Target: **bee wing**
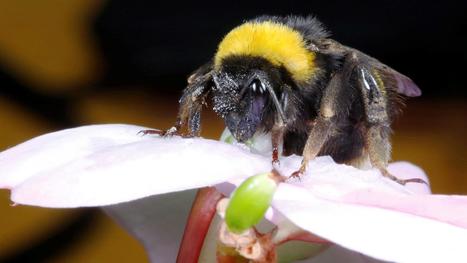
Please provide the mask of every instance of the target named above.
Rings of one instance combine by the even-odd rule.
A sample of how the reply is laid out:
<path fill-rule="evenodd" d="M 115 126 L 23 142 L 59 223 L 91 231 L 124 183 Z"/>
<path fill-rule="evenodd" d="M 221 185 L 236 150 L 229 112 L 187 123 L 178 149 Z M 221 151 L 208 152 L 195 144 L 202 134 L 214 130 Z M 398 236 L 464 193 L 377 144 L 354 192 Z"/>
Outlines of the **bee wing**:
<path fill-rule="evenodd" d="M 319 52 L 327 55 L 340 56 L 345 56 L 350 53 L 356 59 L 356 63 L 366 67 L 372 71 L 374 70 L 381 79 L 384 85 L 386 90 L 410 97 L 416 97 L 421 95 L 421 91 L 417 85 L 408 77 L 400 73 L 388 66 L 382 63 L 376 59 L 362 52 L 350 47 L 341 44 L 331 39 L 325 39 L 318 43 L 319 48 L 317 48 Z"/>
<path fill-rule="evenodd" d="M 421 95 L 421 91 L 419 87 L 408 77 L 400 73 L 375 59 L 370 59 L 369 63 L 373 68 L 377 70 L 386 88 L 408 97 L 417 97 Z"/>

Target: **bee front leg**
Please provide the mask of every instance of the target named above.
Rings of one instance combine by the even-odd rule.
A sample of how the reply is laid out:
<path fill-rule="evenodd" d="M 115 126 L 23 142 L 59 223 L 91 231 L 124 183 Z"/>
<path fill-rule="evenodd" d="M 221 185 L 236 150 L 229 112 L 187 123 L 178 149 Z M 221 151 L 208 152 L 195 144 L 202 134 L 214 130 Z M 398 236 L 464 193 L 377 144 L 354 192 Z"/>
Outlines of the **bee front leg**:
<path fill-rule="evenodd" d="M 283 144 L 283 138 L 286 126 L 281 121 L 279 124 L 275 124 L 272 129 L 271 133 L 272 151 L 272 163 L 275 164 L 279 164 L 279 146 Z"/>
<path fill-rule="evenodd" d="M 189 117 L 192 115 L 197 115 L 193 108 L 198 108 L 192 103 L 187 103 L 184 99 L 184 97 L 182 97 L 177 119 L 175 123 L 172 127 L 167 130 L 159 130 L 151 129 L 139 131 L 138 134 L 147 135 L 159 135 L 165 137 L 169 137 L 175 135 L 180 135 L 183 137 L 193 137 L 191 136 L 185 136 L 180 134 L 180 131 L 184 125 L 188 122 L 192 122 L 193 117 Z M 199 115 L 196 119 L 198 120 L 198 128 L 199 126 Z"/>
<path fill-rule="evenodd" d="M 139 131 L 138 134 L 140 134 L 144 136 L 147 135 L 157 135 L 165 137 L 169 137 L 175 135 L 179 135 L 178 131 L 181 129 L 181 125 L 182 126 L 180 121 L 177 121 L 175 125 L 170 128 L 166 130 L 164 130 L 148 129 Z M 186 136 L 188 137 L 190 137 L 191 136 Z M 185 136 L 181 136 L 184 137 L 186 137 Z"/>
<path fill-rule="evenodd" d="M 171 127 L 171 128 L 167 130 L 163 130 L 149 129 L 139 131 L 138 134 L 140 134 L 144 136 L 147 135 L 155 135 L 166 136 L 170 136 L 174 134 L 176 134 L 176 130 L 178 130 L 174 127 Z"/>
<path fill-rule="evenodd" d="M 204 86 L 194 87 L 190 87 L 186 88 L 182 97 L 180 100 L 180 105 L 178 113 L 176 122 L 172 127 L 165 131 L 161 130 L 143 130 L 139 132 L 144 135 L 151 134 L 155 134 L 167 137 L 175 135 L 179 135 L 183 137 L 194 137 L 200 135 L 201 121 L 201 113 L 205 98 L 206 94 Z M 181 129 L 187 125 L 188 133 L 186 134 L 181 134 Z"/>
<path fill-rule="evenodd" d="M 179 102 L 180 104 L 176 122 L 172 127 L 165 131 L 155 130 L 146 130 L 140 131 L 143 135 L 150 134 L 157 134 L 165 137 L 175 135 L 180 135 L 183 137 L 194 137 L 200 135 L 200 123 L 202 106 L 205 104 L 205 100 L 210 90 L 210 86 L 212 81 L 212 70 L 213 66 L 212 61 L 210 61 L 198 69 L 188 78 L 188 85 L 184 90 Z M 180 132 L 186 125 L 188 133 L 184 135 Z"/>

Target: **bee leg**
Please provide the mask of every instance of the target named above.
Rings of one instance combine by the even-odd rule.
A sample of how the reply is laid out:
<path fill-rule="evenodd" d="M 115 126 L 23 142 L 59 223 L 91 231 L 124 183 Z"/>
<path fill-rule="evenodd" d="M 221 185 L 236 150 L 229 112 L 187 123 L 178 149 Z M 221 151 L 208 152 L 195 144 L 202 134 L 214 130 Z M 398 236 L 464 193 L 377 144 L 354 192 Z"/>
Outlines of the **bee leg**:
<path fill-rule="evenodd" d="M 279 145 L 282 145 L 285 128 L 285 125 L 281 122 L 279 122 L 279 124 L 274 125 L 271 132 L 272 150 L 272 163 L 275 164 L 279 164 Z"/>
<path fill-rule="evenodd" d="M 164 137 L 169 137 L 175 135 L 179 135 L 183 137 L 193 137 L 191 136 L 187 136 L 179 133 L 179 132 L 184 124 L 185 121 L 183 121 L 184 117 L 185 119 L 188 118 L 184 116 L 179 113 L 179 115 L 175 124 L 175 125 L 170 128 L 166 130 L 160 130 L 152 129 L 142 130 L 137 133 L 143 135 L 141 136 L 150 135 L 158 135 Z"/>
<path fill-rule="evenodd" d="M 183 137 L 191 137 L 193 136 L 188 136 L 181 134 L 179 134 L 180 126 L 180 125 L 175 124 L 177 125 L 175 125 L 167 130 L 160 130 L 152 129 L 142 130 L 137 133 L 143 135 L 141 136 L 150 135 L 158 135 L 164 137 L 169 137 L 175 135 L 179 135 Z"/>
<path fill-rule="evenodd" d="M 427 183 L 419 178 L 405 179 L 400 179 L 388 172 L 387 168 L 391 153 L 391 145 L 389 139 L 390 129 L 389 125 L 390 121 L 388 114 L 386 88 L 374 78 L 374 73 L 370 69 L 364 66 L 359 66 L 355 68 L 359 78 L 359 84 L 365 111 L 367 129 L 365 142 L 369 157 L 372 166 L 380 170 L 382 175 L 403 185 L 410 182 L 423 183 Z"/>
<path fill-rule="evenodd" d="M 291 177 L 299 177 L 304 174 L 309 161 L 313 159 L 318 155 L 329 136 L 334 132 L 335 126 L 334 124 L 339 110 L 343 111 L 347 109 L 341 105 L 339 106 L 341 97 L 346 94 L 342 92 L 342 81 L 348 78 L 349 74 L 349 68 L 345 67 L 343 71 L 335 74 L 331 79 L 324 93 L 321 101 L 319 114 L 310 132 L 303 150 L 303 159 L 299 170 L 292 173 Z"/>
<path fill-rule="evenodd" d="M 201 132 L 201 116 L 202 106 L 204 103 L 204 97 L 203 97 L 199 99 L 200 101 L 193 102 L 189 107 L 189 113 L 187 119 L 188 134 L 184 137 L 199 137 Z"/>
<path fill-rule="evenodd" d="M 291 177 L 299 177 L 304 174 L 305 171 L 310 160 L 314 159 L 318 155 L 326 141 L 333 132 L 335 132 L 335 123 L 337 119 L 337 116 L 342 115 L 348 110 L 346 100 L 347 97 L 344 89 L 348 87 L 342 84 L 346 83 L 350 77 L 354 64 L 346 62 L 343 68 L 340 72 L 334 74 L 328 84 L 321 100 L 319 114 L 308 136 L 303 152 L 303 159 L 299 170 L 292 173 Z"/>
<path fill-rule="evenodd" d="M 188 78 L 188 85 L 184 90 L 179 102 L 180 104 L 176 122 L 172 127 L 165 131 L 153 130 L 143 130 L 139 132 L 144 135 L 149 134 L 157 134 L 166 137 L 174 135 L 180 135 L 183 137 L 194 137 L 200 135 L 200 123 L 202 106 L 205 104 L 205 100 L 210 90 L 210 84 L 212 80 L 212 61 L 210 61 L 198 69 Z M 187 126 L 188 134 L 182 134 L 180 130 L 186 126 Z"/>
<path fill-rule="evenodd" d="M 201 114 L 202 106 L 204 102 L 204 95 L 200 97 L 195 97 L 191 94 L 197 90 L 190 90 L 190 86 L 185 90 L 180 102 L 180 106 L 177 118 L 177 120 L 173 126 L 167 130 L 155 130 L 151 129 L 147 130 L 143 130 L 138 133 L 143 135 L 154 134 L 159 135 L 165 137 L 169 137 L 175 135 L 179 135 L 185 138 L 200 136 L 200 126 Z M 179 131 L 186 125 L 188 129 L 188 134 L 183 134 Z"/>
<path fill-rule="evenodd" d="M 300 166 L 299 170 L 292 173 L 291 177 L 298 178 L 303 175 L 307 167 L 308 162 L 313 159 L 317 156 L 332 130 L 333 124 L 333 117 L 327 117 L 320 115 L 317 120 L 310 133 L 306 142 L 303 152 L 303 159 Z"/>
<path fill-rule="evenodd" d="M 402 185 L 409 183 L 421 183 L 426 184 L 428 183 L 419 178 L 401 179 L 393 175 L 387 170 L 388 162 L 390 158 L 390 154 L 391 148 L 389 140 L 390 127 L 382 125 L 371 125 L 367 131 L 366 142 L 369 156 L 372 166 L 380 170 L 381 174 L 386 177 Z"/>
<path fill-rule="evenodd" d="M 179 116 L 176 121 L 175 125 L 167 130 L 160 130 L 152 129 L 142 130 L 137 133 L 143 135 L 141 136 L 150 135 L 158 135 L 164 137 L 169 137 L 175 135 L 180 135 L 178 131 L 181 129 L 183 123 L 181 120 L 180 116 Z"/>
<path fill-rule="evenodd" d="M 142 130 L 138 132 L 138 136 L 140 133 L 142 136 L 149 135 L 156 135 L 165 136 L 166 132 L 167 131 L 162 130 L 150 129 L 145 129 L 147 130 Z"/>

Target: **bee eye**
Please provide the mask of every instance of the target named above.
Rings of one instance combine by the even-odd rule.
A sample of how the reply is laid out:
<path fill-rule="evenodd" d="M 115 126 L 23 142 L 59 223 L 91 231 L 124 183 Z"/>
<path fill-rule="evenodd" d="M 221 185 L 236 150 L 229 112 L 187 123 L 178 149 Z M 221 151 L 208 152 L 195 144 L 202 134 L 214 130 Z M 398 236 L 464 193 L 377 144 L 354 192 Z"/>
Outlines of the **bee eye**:
<path fill-rule="evenodd" d="M 255 92 L 256 92 L 257 86 L 257 84 L 255 80 L 254 82 L 250 84 L 251 89 Z"/>
<path fill-rule="evenodd" d="M 262 82 L 257 79 L 256 79 L 254 80 L 253 80 L 249 86 L 249 87 L 253 92 L 257 93 L 261 93 L 261 94 L 266 91 L 266 87 L 265 86 Z"/>

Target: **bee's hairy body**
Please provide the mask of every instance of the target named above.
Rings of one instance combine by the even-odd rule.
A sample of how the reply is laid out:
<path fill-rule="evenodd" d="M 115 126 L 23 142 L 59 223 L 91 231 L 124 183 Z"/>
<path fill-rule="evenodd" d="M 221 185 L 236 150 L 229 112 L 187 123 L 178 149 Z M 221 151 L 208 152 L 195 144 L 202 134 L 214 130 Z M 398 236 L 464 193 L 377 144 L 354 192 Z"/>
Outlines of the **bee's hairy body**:
<path fill-rule="evenodd" d="M 198 136 L 200 131 L 200 119 L 201 109 L 209 97 L 212 99 L 213 108 L 225 121 L 226 125 L 235 138 L 240 141 L 246 141 L 259 132 L 271 132 L 273 147 L 276 151 L 273 155 L 273 160 L 277 162 L 277 149 L 282 143 L 284 155 L 296 154 L 303 155 L 304 161 L 299 172 L 304 172 L 308 161 L 319 155 L 330 155 L 336 162 L 352 164 L 358 166 L 364 159 L 368 159 L 387 176 L 392 177 L 386 170 L 390 155 L 390 124 L 399 109 L 400 95 L 413 96 L 421 95 L 418 87 L 408 78 L 376 60 L 354 49 L 342 45 L 331 39 L 318 20 L 312 17 L 303 18 L 291 16 L 287 17 L 275 17 L 263 16 L 240 25 L 227 34 L 221 42 L 213 59 L 193 73 L 188 80 L 188 86 L 183 93 L 177 122 L 174 129 L 178 131 L 186 125 L 191 135 Z"/>
<path fill-rule="evenodd" d="M 291 89 L 289 95 L 289 101 L 294 105 L 290 107 L 284 107 L 284 113 L 287 119 L 287 124 L 284 131 L 283 148 L 283 155 L 289 155 L 294 154 L 301 155 L 314 121 L 318 115 L 320 102 L 322 98 L 322 91 L 328 81 L 329 77 L 324 74 L 321 78 L 314 83 L 314 89 L 302 89 L 304 88 Z M 354 160 L 362 157 L 364 144 L 363 137 L 364 113 L 360 99 L 354 91 L 350 88 L 343 104 L 348 104 L 349 108 L 350 114 L 342 115 L 337 116 L 336 125 L 336 130 L 326 141 L 318 155 L 331 155 L 336 162 L 343 162 L 350 163 Z M 225 62 L 224 69 L 238 72 L 244 70 L 242 67 L 249 68 L 251 64 L 258 64 L 269 72 L 273 70 L 273 66 L 269 62 L 257 57 L 244 56 L 227 59 Z M 271 101 L 266 101 L 264 109 L 261 115 L 261 121 L 260 125 L 256 130 L 267 133 L 272 131 L 276 120 L 275 116 L 277 112 L 274 105 Z M 293 81 L 286 71 L 282 69 L 285 79 L 275 80 L 279 83 L 285 83 L 293 88 Z M 231 130 L 232 134 L 239 140 L 244 141 L 250 138 L 249 136 L 242 138 L 240 134 L 236 134 Z M 237 132 L 243 132 L 240 128 Z"/>

